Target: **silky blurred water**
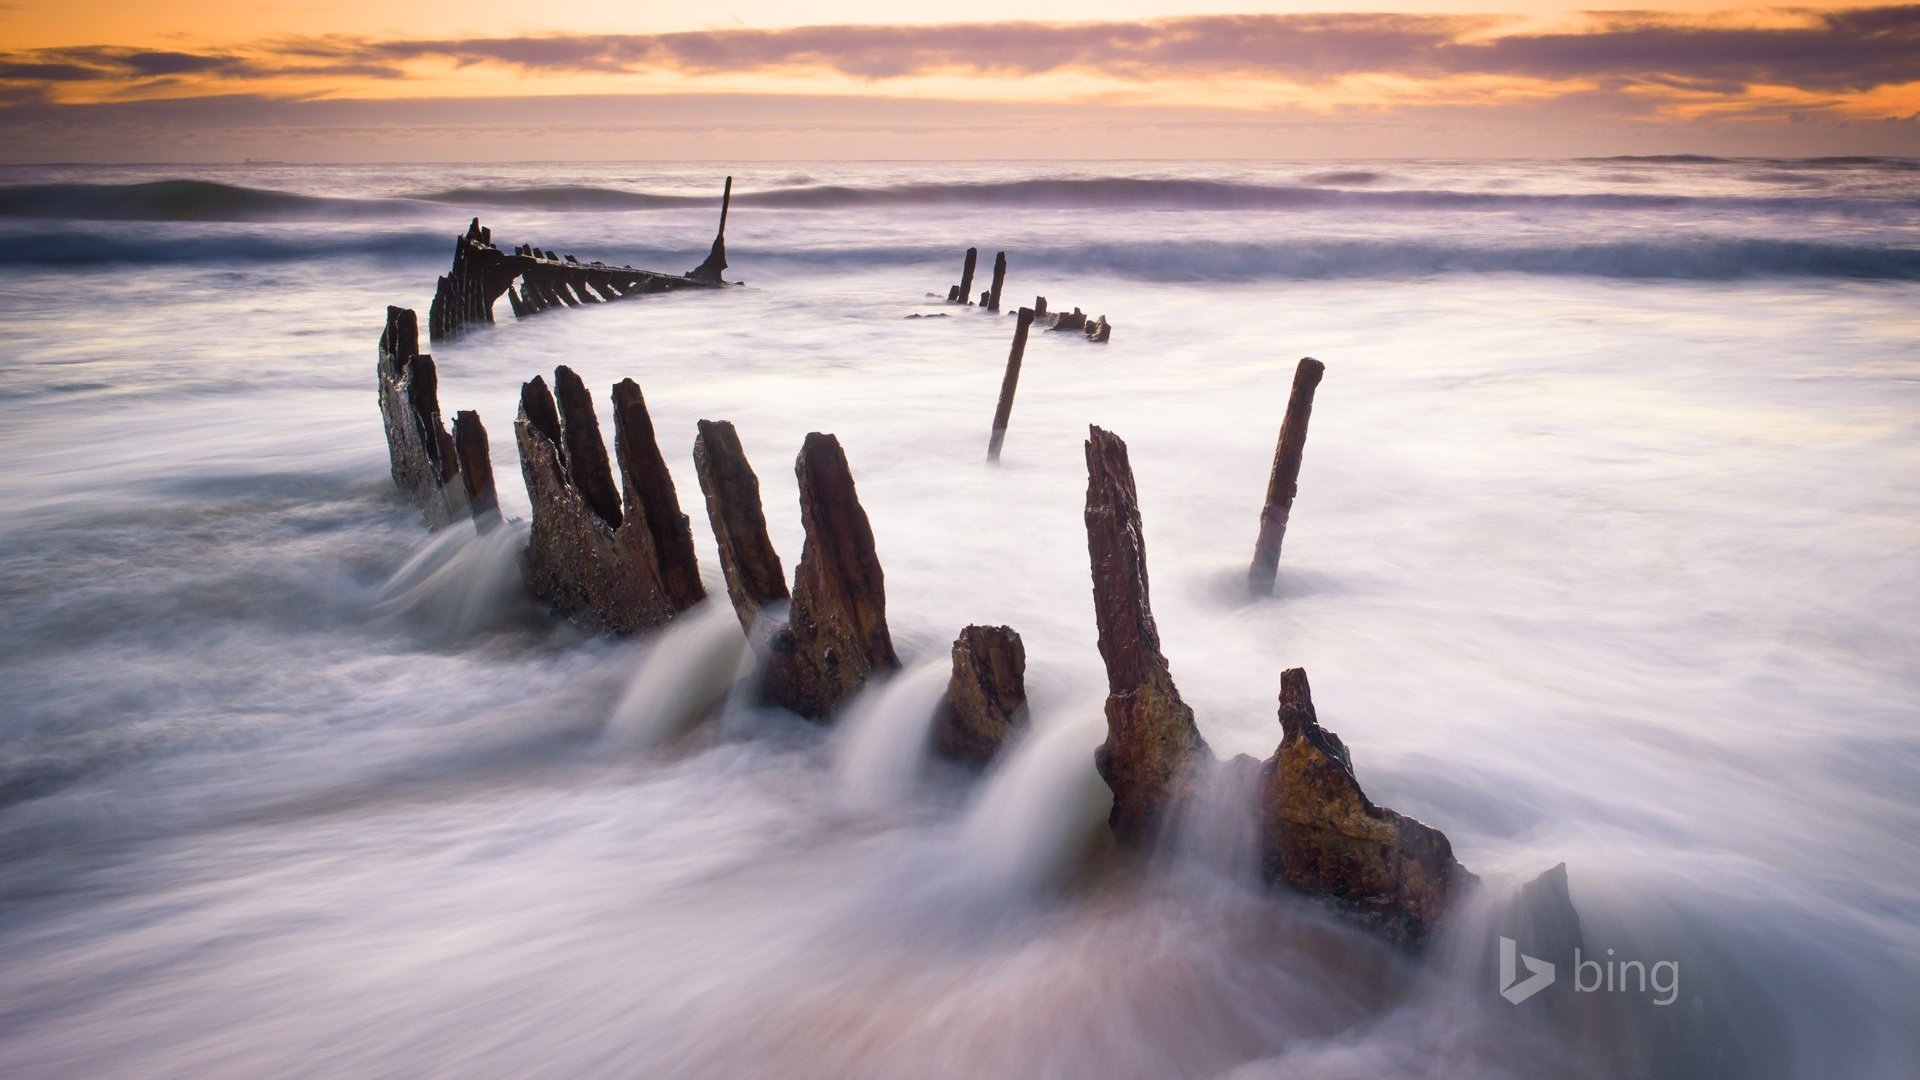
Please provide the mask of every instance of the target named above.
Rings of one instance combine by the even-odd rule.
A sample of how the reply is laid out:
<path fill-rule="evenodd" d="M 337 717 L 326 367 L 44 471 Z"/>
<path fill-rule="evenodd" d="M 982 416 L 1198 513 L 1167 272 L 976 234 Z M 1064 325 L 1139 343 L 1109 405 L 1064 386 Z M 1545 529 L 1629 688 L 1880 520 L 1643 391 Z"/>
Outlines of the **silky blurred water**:
<path fill-rule="evenodd" d="M 702 1076 L 1417 1077 L 1573 1075 L 1910 1077 L 1920 1056 L 1920 572 L 1920 171 L 1904 161 L 1149 164 L 795 164 L 738 169 L 728 249 L 741 288 L 555 312 L 435 346 L 442 407 L 482 413 L 508 518 L 527 516 L 511 429 L 520 381 L 568 363 L 599 395 L 624 376 L 642 384 L 713 595 L 724 595 L 689 453 L 697 419 L 733 420 L 760 476 L 773 538 L 790 571 L 801 547 L 792 459 L 809 430 L 839 435 L 873 525 L 904 673 L 831 731 L 752 705 L 732 614 L 704 609 L 652 638 L 600 640 L 553 622 L 515 586 L 523 527 L 430 534 L 391 486 L 373 390 L 374 349 L 387 303 L 425 308 L 457 234 L 477 212 L 499 240 L 679 271 L 705 253 L 722 165 L 10 169 L 1 175 L 0 240 L 33 258 L 0 274 L 0 949 L 0 1073 L 10 1077 Z M 1564 860 L 1591 948 L 1680 963 L 1681 993 L 1603 1037 L 1554 1027 L 1444 948 L 1423 962 L 1203 858 L 1124 859 L 1104 843 L 1105 792 L 1092 768 L 1103 693 L 1081 516 L 1088 423 L 1127 439 L 1140 491 L 1155 611 L 1175 677 L 1216 751 L 1271 754 L 1280 670 L 1301 665 L 1372 798 L 1444 829 L 1491 899 Z M 982 778 L 924 757 L 928 675 L 965 623 L 1011 624 L 1025 639 L 1033 728 Z M 967 245 L 1009 252 L 1008 298 L 1109 316 L 1111 344 L 1035 334 L 1001 464 L 983 458 L 1013 319 L 940 305 Z M 1293 363 L 1309 354 L 1327 363 L 1275 598 L 1249 601 L 1243 576 Z M 94 188 L 179 178 L 229 187 Z"/>

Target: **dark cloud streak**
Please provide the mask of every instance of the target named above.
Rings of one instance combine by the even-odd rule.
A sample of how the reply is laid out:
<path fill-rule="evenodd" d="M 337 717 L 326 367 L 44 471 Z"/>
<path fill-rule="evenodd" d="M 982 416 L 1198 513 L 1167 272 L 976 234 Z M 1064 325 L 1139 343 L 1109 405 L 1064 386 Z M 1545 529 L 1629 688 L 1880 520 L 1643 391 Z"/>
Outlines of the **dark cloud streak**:
<path fill-rule="evenodd" d="M 439 61 L 461 66 L 497 65 L 539 75 L 674 72 L 696 76 L 820 70 L 867 81 L 940 74 L 1018 77 L 1081 71 L 1136 81 L 1221 77 L 1276 77 L 1312 84 L 1357 74 L 1388 74 L 1420 79 L 1478 75 L 1590 81 L 1611 87 L 1641 83 L 1675 90 L 1727 94 L 1755 84 L 1783 85 L 1832 94 L 1920 80 L 1920 5 L 1798 12 L 1798 25 L 1757 27 L 1644 13 L 1596 14 L 1582 31 L 1498 34 L 1502 21 L 1492 16 L 1361 14 L 1206 16 L 1144 21 L 1067 24 L 1012 22 L 918 26 L 879 25 L 725 30 L 651 35 L 585 35 L 427 40 L 380 40 L 346 37 L 278 41 L 222 52 L 154 51 L 99 46 L 0 52 L 0 77 L 14 92 L 79 83 L 122 84 L 121 91 L 166 79 L 232 80 L 323 77 L 400 79 L 407 63 Z"/>
<path fill-rule="evenodd" d="M 464 65 L 493 63 L 538 73 L 672 71 L 694 74 L 748 73 L 770 69 L 824 69 L 855 78 L 881 79 L 952 72 L 973 75 L 1028 76 L 1063 71 L 1085 71 L 1138 80 L 1187 76 L 1264 75 L 1314 82 L 1349 74 L 1384 73 L 1420 77 L 1475 74 L 1545 78 L 1676 80 L 1719 85 L 1773 83 L 1822 90 L 1850 90 L 1920 80 L 1920 5 L 1802 13 L 1802 25 L 1766 28 L 1691 22 L 1653 14 L 1599 14 L 1585 31 L 1489 36 L 1501 23 L 1495 17 L 1371 14 L 1206 16 L 1138 22 L 1059 24 L 1010 22 L 929 26 L 833 26 L 775 30 L 731 30 L 652 35 L 612 35 L 395 41 L 333 40 L 308 43 L 309 55 L 336 61 L 402 62 L 437 58 Z"/>

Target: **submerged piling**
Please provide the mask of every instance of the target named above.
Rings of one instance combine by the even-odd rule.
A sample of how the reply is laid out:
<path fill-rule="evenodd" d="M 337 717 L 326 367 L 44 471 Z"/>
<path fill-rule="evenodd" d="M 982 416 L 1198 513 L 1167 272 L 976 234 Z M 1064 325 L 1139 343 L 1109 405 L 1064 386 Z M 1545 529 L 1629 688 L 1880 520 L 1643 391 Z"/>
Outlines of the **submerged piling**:
<path fill-rule="evenodd" d="M 628 519 L 648 533 L 646 547 L 650 548 L 657 567 L 660 586 L 675 609 L 684 610 L 704 599 L 688 517 L 681 510 L 674 484 L 658 445 L 655 432 L 640 386 L 629 377 L 612 387 L 615 455 L 623 481 L 623 500 L 629 510 Z"/>
<path fill-rule="evenodd" d="M 1019 314 L 994 418 L 987 458 L 992 462 L 998 462 L 1006 430 L 1009 422 L 1024 352 L 1030 328 L 1035 316 L 1034 309 L 1021 308 Z"/>
<path fill-rule="evenodd" d="M 462 477 L 472 515 L 478 530 L 484 533 L 498 525 L 501 519 L 491 464 L 488 435 L 476 411 L 462 410 L 456 413 L 453 428 L 453 436 Z"/>
<path fill-rule="evenodd" d="M 1308 356 L 1299 361 L 1279 436 L 1268 485 L 1255 551 L 1248 575 L 1249 589 L 1258 594 L 1270 593 L 1274 584 L 1283 540 L 1294 499 L 1315 391 L 1324 373 L 1324 364 Z"/>
<path fill-rule="evenodd" d="M 1114 795 L 1109 825 L 1123 845 L 1145 850 L 1188 792 L 1196 776 L 1194 764 L 1212 761 L 1212 755 L 1170 673 L 1151 608 L 1141 513 L 1126 443 L 1112 433 L 1091 425 L 1084 449 L 1089 479 L 1084 510 L 1100 653 L 1107 672 L 1109 691 L 1105 704 L 1108 737 L 1095 753 L 1096 767 Z"/>
<path fill-rule="evenodd" d="M 834 435 L 815 432 L 807 434 L 795 463 L 804 540 L 792 587 L 787 626 L 774 638 L 762 688 L 769 699 L 810 719 L 829 721 L 876 673 L 884 675 L 900 670 L 886 618 L 884 577 L 869 520 L 859 500 L 845 453 Z"/>
<path fill-rule="evenodd" d="M 1021 636 L 1010 627 L 970 625 L 962 630 L 952 645 L 952 673 L 946 694 L 935 717 L 933 747 L 945 758 L 979 768 L 990 762 L 1018 729 L 1026 724 L 1025 653 Z"/>
<path fill-rule="evenodd" d="M 744 629 L 753 633 L 764 609 L 771 605 L 786 606 L 789 592 L 781 562 L 769 538 L 757 478 L 746 457 L 734 425 L 729 422 L 699 420 L 693 454 L 696 471 L 704 496 L 728 593 Z"/>
<path fill-rule="evenodd" d="M 615 433 L 620 480 L 617 485 L 589 392 L 571 368 L 556 368 L 554 393 L 539 376 L 524 385 L 516 435 L 533 516 L 524 566 L 531 591 L 566 616 L 592 628 L 627 634 L 665 623 L 703 598 L 688 526 L 659 453 L 639 387 L 627 380 L 614 389 Z"/>
<path fill-rule="evenodd" d="M 996 253 L 991 286 L 987 295 L 987 306 L 989 310 L 996 312 L 1000 311 L 1002 294 L 1007 267 L 1006 253 L 1003 251 Z"/>
<path fill-rule="evenodd" d="M 966 250 L 964 259 L 961 279 L 958 286 L 957 292 L 959 303 L 968 304 L 972 301 L 971 286 L 975 275 L 978 252 L 976 248 L 971 247 Z"/>

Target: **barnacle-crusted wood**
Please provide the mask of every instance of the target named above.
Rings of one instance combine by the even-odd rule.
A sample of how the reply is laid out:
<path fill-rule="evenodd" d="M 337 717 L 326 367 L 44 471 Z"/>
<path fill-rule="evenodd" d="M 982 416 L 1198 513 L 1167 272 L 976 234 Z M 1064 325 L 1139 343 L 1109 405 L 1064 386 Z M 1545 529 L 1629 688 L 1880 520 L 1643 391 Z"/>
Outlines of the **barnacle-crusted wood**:
<path fill-rule="evenodd" d="M 419 507 L 430 526 L 438 527 L 463 517 L 467 508 L 466 492 L 458 480 L 459 458 L 452 438 L 442 422 L 437 396 L 437 372 L 432 358 L 418 353 L 418 324 L 413 310 L 389 306 L 378 349 L 377 372 L 378 399 L 389 449 L 391 476 L 398 487 Z"/>
<path fill-rule="evenodd" d="M 1261 813 L 1263 866 L 1268 878 L 1328 900 L 1370 922 L 1394 940 L 1415 946 L 1426 942 L 1437 929 L 1456 890 L 1470 878 L 1455 861 L 1449 841 L 1439 830 L 1369 801 L 1356 780 L 1346 746 L 1318 723 L 1304 670 L 1296 668 L 1283 672 L 1279 714 L 1284 736 L 1273 757 L 1265 763 Z"/>
<path fill-rule="evenodd" d="M 968 625 L 960 633 L 952 646 L 952 676 L 934 726 L 934 748 L 947 758 L 975 766 L 984 765 L 994 757 L 1009 736 L 1027 720 L 1024 679 L 1025 651 L 1020 635 L 1009 627 Z"/>
<path fill-rule="evenodd" d="M 1356 781 L 1347 748 L 1317 722 L 1304 670 L 1283 672 L 1280 706 L 1283 739 L 1273 757 L 1261 764 L 1243 755 L 1219 768 L 1171 679 L 1151 612 L 1138 501 L 1124 441 L 1094 426 L 1085 447 L 1089 474 L 1086 517 L 1101 654 L 1108 672 L 1108 738 L 1096 753 L 1096 765 L 1114 795 L 1111 827 L 1119 840 L 1137 848 L 1153 838 L 1172 816 L 1201 796 L 1221 798 L 1220 785 L 1252 780 L 1244 792 L 1224 795 L 1236 804 L 1254 797 L 1262 865 L 1268 879 L 1332 902 L 1397 942 L 1416 947 L 1432 939 L 1457 892 L 1475 880 L 1455 860 L 1448 839 L 1438 830 L 1369 801 Z"/>
<path fill-rule="evenodd" d="M 699 598 L 697 569 L 692 562 L 690 537 L 668 558 L 676 584 L 669 586 L 652 521 L 669 537 L 687 527 L 663 464 L 655 471 L 645 459 L 659 456 L 638 387 L 616 393 L 617 423 L 630 452 L 622 456 L 623 488 L 616 489 L 590 395 L 571 368 L 556 368 L 557 398 L 539 377 L 524 385 L 515 434 L 534 515 L 527 556 L 527 576 L 531 591 L 574 620 L 596 628 L 626 633 L 665 622 Z"/>
<path fill-rule="evenodd" d="M 694 448 L 696 472 L 703 492 L 729 596 L 743 627 L 752 635 L 769 605 L 784 610 L 789 595 L 782 563 L 768 536 L 758 480 L 747 459 L 734 426 L 730 422 L 700 420 Z"/>
<path fill-rule="evenodd" d="M 1183 796 L 1197 760 L 1209 760 L 1210 752 L 1171 677 L 1151 610 L 1138 499 L 1125 443 L 1112 433 L 1091 426 L 1085 449 L 1089 478 L 1084 515 L 1088 538 L 1100 652 L 1108 673 L 1109 691 L 1105 708 L 1109 736 L 1096 753 L 1096 764 L 1115 799 L 1109 822 L 1119 840 L 1138 847 L 1150 841 Z"/>
<path fill-rule="evenodd" d="M 765 686 L 768 698 L 809 718 L 827 720 L 875 674 L 899 669 L 886 619 L 884 578 L 867 516 L 859 502 L 845 454 L 834 435 L 809 432 L 796 461 L 804 538 L 802 553 L 796 570 L 787 628 L 773 639 Z"/>
<path fill-rule="evenodd" d="M 767 653 L 761 692 L 767 700 L 813 719 L 827 720 L 876 673 L 899 669 L 886 622 L 884 580 L 867 517 L 859 503 L 844 453 L 835 437 L 813 432 L 806 437 L 796 463 L 805 540 L 790 598 L 766 530 L 757 477 L 749 467 L 732 424 L 702 420 L 694 454 L 732 603 L 745 629 L 765 642 Z M 779 622 L 781 601 L 786 601 L 785 622 Z"/>

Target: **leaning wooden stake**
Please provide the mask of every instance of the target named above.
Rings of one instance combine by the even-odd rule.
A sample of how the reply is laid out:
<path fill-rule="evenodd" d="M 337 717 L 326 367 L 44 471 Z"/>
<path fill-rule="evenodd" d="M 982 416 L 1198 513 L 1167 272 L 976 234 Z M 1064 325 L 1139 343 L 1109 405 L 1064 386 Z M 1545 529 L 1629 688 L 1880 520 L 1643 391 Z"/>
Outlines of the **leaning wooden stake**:
<path fill-rule="evenodd" d="M 1315 391 L 1324 372 L 1324 364 L 1308 356 L 1299 361 L 1280 433 L 1265 500 L 1256 548 L 1249 572 L 1249 588 L 1256 593 L 1270 593 L 1274 584 L 1283 540 L 1294 499 Z"/>
<path fill-rule="evenodd" d="M 963 304 L 968 304 L 972 303 L 971 285 L 975 274 L 978 252 L 976 248 L 969 247 L 965 254 L 961 279 L 957 291 L 958 301 Z"/>
<path fill-rule="evenodd" d="M 453 435 L 469 505 L 478 530 L 484 534 L 499 524 L 501 519 L 490 458 L 488 435 L 476 411 L 470 410 L 456 412 L 453 428 Z"/>
<path fill-rule="evenodd" d="M 1015 395 L 1024 351 L 1035 312 L 1030 308 L 1021 308 L 1019 314 L 994 418 L 988 453 L 988 460 L 998 462 Z"/>

